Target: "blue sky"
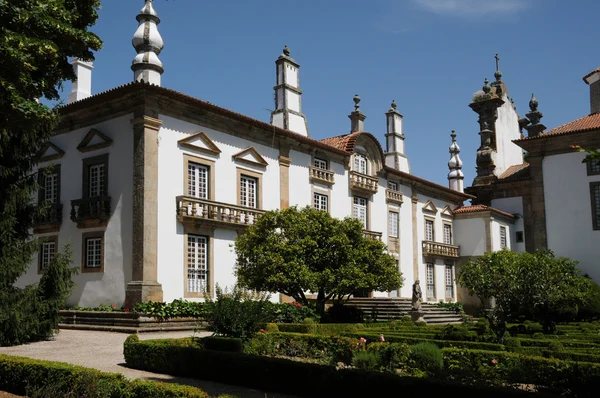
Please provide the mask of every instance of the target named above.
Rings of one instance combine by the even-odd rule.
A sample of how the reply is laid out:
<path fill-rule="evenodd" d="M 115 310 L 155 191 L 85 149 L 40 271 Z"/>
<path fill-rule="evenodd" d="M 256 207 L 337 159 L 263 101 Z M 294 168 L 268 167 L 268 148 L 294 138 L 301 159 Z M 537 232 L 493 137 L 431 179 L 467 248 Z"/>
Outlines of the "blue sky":
<path fill-rule="evenodd" d="M 320 139 L 349 132 L 350 122 L 347 116 L 353 109 L 352 97 L 358 93 L 362 98 L 361 109 L 367 116 L 366 129 L 384 142 L 385 114 L 394 98 L 403 117 L 406 148 L 413 174 L 447 186 L 449 130 L 457 131 L 466 178 L 465 185 L 470 185 L 475 173 L 475 155 L 479 144 L 477 116 L 468 106 L 473 93 L 481 88 L 485 77 L 493 80 L 496 53 L 500 54 L 500 68 L 511 97 L 515 100 L 519 114 L 524 117 L 531 93 L 535 92 L 545 117 L 542 121 L 549 129 L 589 113 L 588 87 L 581 78 L 599 65 L 597 16 L 600 12 L 600 2 L 593 0 L 383 0 L 358 1 L 354 0 L 254 1 L 154 0 L 155 7 L 162 20 L 159 29 L 165 41 L 165 48 L 160 57 L 165 67 L 162 85 L 267 122 L 273 105 L 273 88 L 275 80 L 275 61 L 286 43 L 300 66 L 303 112 L 307 117 L 311 138 Z M 137 26 L 135 18 L 144 0 L 103 0 L 98 23 L 93 29 L 104 41 L 104 48 L 96 54 L 92 93 L 97 93 L 131 81 L 133 77 L 130 65 L 135 53 L 131 45 L 131 38 Z"/>

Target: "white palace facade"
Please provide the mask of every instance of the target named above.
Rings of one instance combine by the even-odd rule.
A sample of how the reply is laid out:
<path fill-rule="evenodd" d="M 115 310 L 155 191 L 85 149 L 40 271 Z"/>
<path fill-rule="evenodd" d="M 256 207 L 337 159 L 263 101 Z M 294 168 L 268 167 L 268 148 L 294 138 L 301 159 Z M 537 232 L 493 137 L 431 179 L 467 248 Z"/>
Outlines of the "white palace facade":
<path fill-rule="evenodd" d="M 600 172 L 587 173 L 582 154 L 559 148 L 549 156 L 536 150 L 546 134 L 533 128 L 540 120 L 519 118 L 498 72 L 496 81 L 475 94 L 472 107 L 480 116 L 482 146 L 477 153 L 477 177 L 466 194 L 456 135 L 451 136 L 448 188 L 412 175 L 405 150 L 402 117 L 393 101 L 385 116 L 388 122 L 384 148 L 365 128 L 365 116 L 360 109 L 360 98 L 355 96 L 348 134 L 321 140 L 311 139 L 306 119 L 302 112 L 298 65 L 286 47 L 276 61 L 275 108 L 269 124 L 160 86 L 163 66 L 158 57 L 164 45 L 157 28 L 160 21 L 150 0 L 138 15 L 139 26 L 132 43 L 138 53 L 133 62 L 134 82 L 91 96 L 92 64 L 74 59 L 78 80 L 69 96 L 69 104 L 61 108 L 60 131 L 40 153 L 39 166 L 51 171 L 43 176 L 38 200 L 54 203 L 46 216 L 38 220 L 33 233 L 43 239 L 39 254 L 19 284 L 35 283 L 56 251 L 70 243 L 79 270 L 69 305 L 94 306 L 103 303 L 131 306 L 140 301 L 171 301 L 178 298 L 200 299 L 214 292 L 216 284 L 232 287 L 235 283 L 234 239 L 265 211 L 293 206 L 313 206 L 338 218 L 355 217 L 362 221 L 366 237 L 384 241 L 406 280 L 399 291 L 369 293 L 374 297 L 410 297 L 413 280 L 419 279 L 428 301 L 469 300 L 455 285 L 456 268 L 464 261 L 505 247 L 519 251 L 548 247 L 582 262 L 582 268 L 598 281 L 600 275 L 591 250 L 600 243 Z M 573 236 L 557 237 L 554 231 L 570 227 L 568 219 L 578 216 L 588 241 Z M 581 204 L 562 219 L 548 216 L 564 203 L 561 195 L 571 195 L 566 201 L 581 200 Z M 581 182 L 570 178 L 568 173 L 582 173 Z M 539 133 L 523 138 L 521 128 Z M 523 163 L 523 149 L 529 150 L 529 163 Z M 584 200 L 574 198 L 581 189 L 585 190 Z M 542 220 L 539 206 L 549 206 Z M 556 184 L 573 184 L 565 192 Z M 285 299 L 273 293 L 273 300 Z M 582 138 L 577 143 L 590 144 Z"/>

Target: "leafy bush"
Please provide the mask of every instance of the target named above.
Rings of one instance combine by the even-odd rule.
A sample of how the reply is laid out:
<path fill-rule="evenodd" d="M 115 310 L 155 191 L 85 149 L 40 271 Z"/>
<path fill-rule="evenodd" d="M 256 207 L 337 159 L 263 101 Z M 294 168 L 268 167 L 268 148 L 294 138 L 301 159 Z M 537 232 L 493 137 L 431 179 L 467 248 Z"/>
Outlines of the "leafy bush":
<path fill-rule="evenodd" d="M 367 345 L 367 351 L 375 353 L 377 356 L 379 367 L 396 374 L 397 369 L 405 366 L 408 360 L 410 348 L 407 344 L 399 343 L 376 342 Z"/>
<path fill-rule="evenodd" d="M 203 317 L 206 313 L 206 304 L 201 302 L 193 302 L 180 299 L 177 299 L 170 303 L 160 302 L 151 302 L 140 303 L 133 308 L 133 312 L 151 316 L 164 320 L 172 318 L 183 317 Z"/>
<path fill-rule="evenodd" d="M 545 335 L 544 334 L 540 332 L 535 332 L 537 333 L 533 333 L 532 338 L 535 339 L 544 339 L 545 337 Z"/>
<path fill-rule="evenodd" d="M 215 337 L 206 337 L 202 339 L 203 348 L 207 349 L 221 351 L 238 352 L 242 352 L 242 340 L 237 338 Z"/>
<path fill-rule="evenodd" d="M 512 338 L 506 338 L 504 343 L 508 351 L 515 352 L 520 352 L 521 348 L 521 344 L 520 340 Z"/>
<path fill-rule="evenodd" d="M 318 319 L 316 312 L 312 307 L 295 302 L 290 303 L 270 303 L 266 306 L 266 310 L 269 314 L 269 322 L 276 323 L 300 323 L 307 318 Z"/>
<path fill-rule="evenodd" d="M 474 333 L 470 332 L 467 328 L 461 325 L 446 325 L 442 331 L 436 335 L 436 339 L 444 340 L 461 341 L 470 341 L 474 340 Z"/>
<path fill-rule="evenodd" d="M 462 313 L 464 312 L 464 308 L 462 303 L 458 302 L 439 302 L 435 305 L 439 308 L 446 309 L 452 311 L 453 311 L 458 314 Z"/>
<path fill-rule="evenodd" d="M 426 342 L 421 342 L 410 347 L 409 359 L 412 366 L 416 368 L 427 372 L 433 375 L 437 375 L 443 370 L 444 362 L 442 350 L 434 344 Z"/>
<path fill-rule="evenodd" d="M 527 333 L 532 335 L 536 333 L 543 333 L 543 327 L 540 323 L 534 322 L 530 322 L 532 323 L 527 323 L 525 324 Z"/>
<path fill-rule="evenodd" d="M 268 323 L 265 327 L 265 331 L 268 333 L 274 333 L 279 332 L 279 327 L 274 323 Z"/>
<path fill-rule="evenodd" d="M 389 333 L 385 335 L 386 342 L 397 343 L 405 343 L 411 345 L 426 341 L 434 344 L 441 348 L 448 347 L 475 349 L 491 350 L 504 351 L 505 349 L 504 345 L 484 342 L 464 341 L 451 341 L 447 340 L 425 339 L 421 337 L 408 337 Z M 367 333 L 345 333 L 344 336 L 359 338 L 362 337 L 366 338 L 368 342 L 374 342 L 379 341 L 379 334 Z"/>
<path fill-rule="evenodd" d="M 352 361 L 353 366 L 358 369 L 365 370 L 370 370 L 374 371 L 379 370 L 380 366 L 379 367 L 379 362 L 377 356 L 375 352 L 365 351 L 355 351 Z"/>
<path fill-rule="evenodd" d="M 323 321 L 327 323 L 360 323 L 364 322 L 364 316 L 363 312 L 360 308 L 348 305 L 336 304 L 328 308 L 325 316 L 324 317 Z"/>
<path fill-rule="evenodd" d="M 268 319 L 268 313 L 264 310 L 269 304 L 267 295 L 254 293 L 250 293 L 235 286 L 231 293 L 225 292 L 218 286 L 216 288 L 216 300 L 209 299 L 206 303 L 206 307 L 205 320 L 208 324 L 209 330 L 213 331 L 216 335 L 239 338 L 246 340 L 252 337 L 256 332 L 265 327 Z"/>
<path fill-rule="evenodd" d="M 318 324 L 307 322 L 299 324 L 279 324 L 278 327 L 280 332 L 299 333 L 317 334 L 328 335 L 339 335 L 345 333 L 355 333 L 365 329 L 365 324 L 336 324 L 332 323 L 328 324 Z"/>
<path fill-rule="evenodd" d="M 426 327 L 427 325 L 426 321 L 417 321 L 413 323 L 416 325 L 414 326 L 422 327 Z"/>
<path fill-rule="evenodd" d="M 566 350 L 563 344 L 559 342 L 551 342 L 548 346 L 548 350 L 554 352 L 565 352 Z"/>
<path fill-rule="evenodd" d="M 198 388 L 173 384 L 169 384 L 138 380 L 130 381 L 120 374 L 108 373 L 63 363 L 0 355 L 0 390 L 20 395 L 50 397 L 74 396 L 81 397 L 88 397 L 97 396 L 109 398 L 144 398 L 148 397 L 167 398 L 183 397 L 188 398 L 207 398 L 209 395 Z"/>
<path fill-rule="evenodd" d="M 589 293 L 586 302 L 579 304 L 578 320 L 596 320 L 600 319 L 600 285 L 589 279 Z"/>

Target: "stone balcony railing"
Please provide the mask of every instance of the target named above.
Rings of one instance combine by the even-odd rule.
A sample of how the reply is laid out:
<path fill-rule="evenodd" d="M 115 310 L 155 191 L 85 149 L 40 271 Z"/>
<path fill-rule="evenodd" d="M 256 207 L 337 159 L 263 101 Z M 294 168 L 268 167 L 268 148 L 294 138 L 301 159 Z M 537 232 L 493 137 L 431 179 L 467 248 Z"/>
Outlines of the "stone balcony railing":
<path fill-rule="evenodd" d="M 460 247 L 458 246 L 428 241 L 422 241 L 422 250 L 424 256 L 433 256 L 454 258 L 458 258 L 460 255 Z"/>
<path fill-rule="evenodd" d="M 72 221 L 77 223 L 77 228 L 85 228 L 106 225 L 111 213 L 111 197 L 105 196 L 96 196 L 98 197 L 93 197 L 74 200 L 71 201 L 71 207 L 70 218 Z"/>
<path fill-rule="evenodd" d="M 334 176 L 334 172 L 332 171 L 314 167 L 310 167 L 310 180 L 330 185 L 332 185 L 335 183 Z"/>
<path fill-rule="evenodd" d="M 349 176 L 349 184 L 351 189 L 363 192 L 369 194 L 373 194 L 377 193 L 378 189 L 378 178 L 359 173 L 354 171 L 350 171 Z"/>
<path fill-rule="evenodd" d="M 370 239 L 382 241 L 382 233 L 380 232 L 365 230 L 363 230 L 364 236 L 365 238 Z"/>
<path fill-rule="evenodd" d="M 398 204 L 402 204 L 403 202 L 403 197 L 402 192 L 394 190 L 388 188 L 387 190 L 386 188 L 386 200 L 389 202 L 397 203 Z"/>
<path fill-rule="evenodd" d="M 62 222 L 63 214 L 63 205 L 60 203 L 49 204 L 45 209 L 44 214 L 38 214 L 34 221 L 34 233 L 55 232 L 59 230 Z"/>
<path fill-rule="evenodd" d="M 263 210 L 239 206 L 186 196 L 177 196 L 177 216 L 179 221 L 185 223 L 197 223 L 223 227 L 227 226 L 235 228 L 244 228 L 249 225 L 254 224 L 259 217 L 264 214 Z"/>

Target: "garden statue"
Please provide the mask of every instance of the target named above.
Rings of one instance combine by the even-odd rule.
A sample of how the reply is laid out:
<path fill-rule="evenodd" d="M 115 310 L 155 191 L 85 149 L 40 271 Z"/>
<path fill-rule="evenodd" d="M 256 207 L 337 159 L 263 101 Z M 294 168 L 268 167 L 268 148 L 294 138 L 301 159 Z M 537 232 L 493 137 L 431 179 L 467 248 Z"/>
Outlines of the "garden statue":
<path fill-rule="evenodd" d="M 413 285 L 412 296 L 412 310 L 419 310 L 421 309 L 422 297 L 422 293 L 419 280 L 416 280 Z"/>

